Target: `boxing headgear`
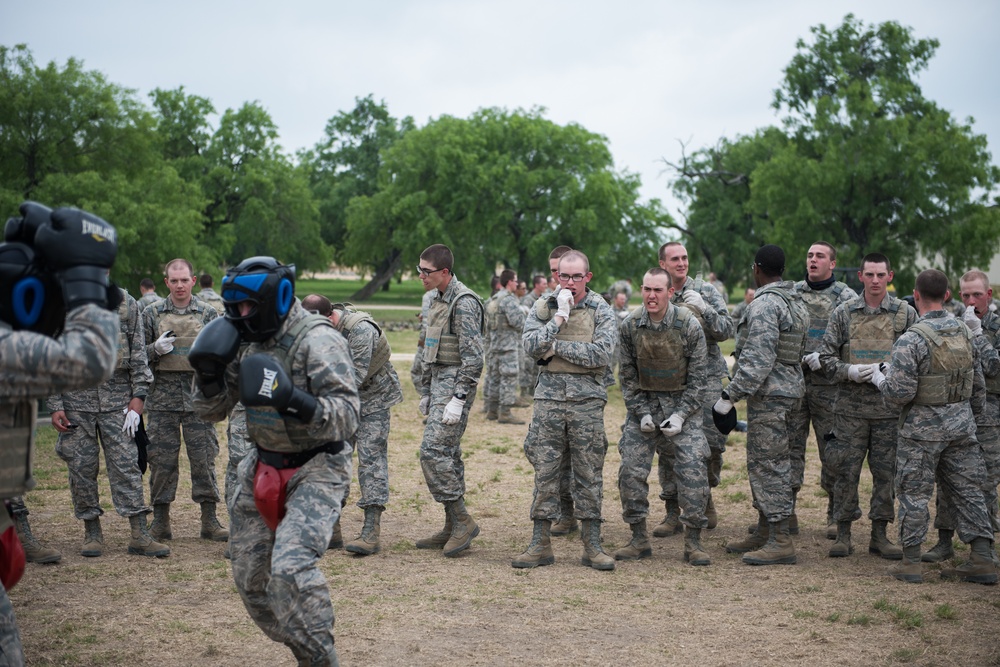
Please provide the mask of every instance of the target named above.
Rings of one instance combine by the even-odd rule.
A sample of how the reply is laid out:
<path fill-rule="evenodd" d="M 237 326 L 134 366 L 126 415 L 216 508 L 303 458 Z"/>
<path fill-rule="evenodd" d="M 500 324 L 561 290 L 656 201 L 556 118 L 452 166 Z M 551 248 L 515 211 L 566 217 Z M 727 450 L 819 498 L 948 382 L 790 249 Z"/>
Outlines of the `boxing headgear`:
<path fill-rule="evenodd" d="M 0 318 L 15 330 L 28 330 L 54 337 L 61 332 L 65 318 L 65 309 L 62 296 L 62 290 L 48 271 L 43 271 L 33 249 L 25 243 L 0 243 Z"/>
<path fill-rule="evenodd" d="M 295 299 L 294 292 L 295 266 L 281 264 L 272 257 L 260 256 L 246 259 L 228 271 L 222 281 L 222 296 L 227 317 L 239 330 L 244 341 L 263 342 L 276 334 L 286 318 Z M 241 315 L 240 303 L 249 302 L 252 306 L 246 315 Z"/>

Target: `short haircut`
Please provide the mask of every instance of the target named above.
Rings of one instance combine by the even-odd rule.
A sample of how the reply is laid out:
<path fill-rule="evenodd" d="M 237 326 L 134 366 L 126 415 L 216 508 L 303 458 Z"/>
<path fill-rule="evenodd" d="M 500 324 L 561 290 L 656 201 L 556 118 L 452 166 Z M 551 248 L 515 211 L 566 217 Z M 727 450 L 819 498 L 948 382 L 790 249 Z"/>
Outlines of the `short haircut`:
<path fill-rule="evenodd" d="M 199 283 L 201 288 L 211 288 L 213 285 L 213 277 L 209 273 L 204 273 L 200 276 Z"/>
<path fill-rule="evenodd" d="M 561 245 L 554 248 L 550 253 L 548 259 L 559 259 L 568 252 L 573 249 L 569 246 L 565 245 Z"/>
<path fill-rule="evenodd" d="M 870 263 L 876 264 L 880 263 L 884 263 L 887 271 L 892 271 L 889 259 L 884 255 L 880 253 L 869 253 L 862 258 L 861 265 L 861 270 L 863 274 L 865 264 Z"/>
<path fill-rule="evenodd" d="M 658 254 L 659 261 L 665 260 L 665 252 L 668 247 L 677 246 L 684 247 L 683 243 L 676 241 L 665 242 L 659 249 Z"/>
<path fill-rule="evenodd" d="M 577 250 L 569 250 L 559 258 L 560 264 L 567 259 L 577 259 L 582 260 L 585 266 L 585 273 L 589 273 L 589 260 L 585 254 Z"/>
<path fill-rule="evenodd" d="M 501 272 L 499 279 L 499 284 L 502 286 L 506 286 L 508 283 L 516 278 L 516 271 L 510 269 L 506 269 Z"/>
<path fill-rule="evenodd" d="M 769 277 L 780 277 L 783 273 L 785 266 L 785 255 L 783 250 L 779 246 L 772 244 L 768 244 L 761 247 L 757 252 L 755 256 L 754 262 L 759 268 L 763 274 Z"/>
<path fill-rule="evenodd" d="M 165 265 L 164 270 L 164 277 L 166 277 L 170 269 L 180 267 L 186 267 L 193 278 L 195 272 L 194 271 L 193 266 L 190 261 L 182 258 L 178 258 L 172 260 Z"/>
<path fill-rule="evenodd" d="M 302 299 L 301 305 L 306 310 L 311 311 L 315 311 L 319 314 L 328 317 L 331 313 L 333 309 L 331 302 L 328 298 L 322 295 L 314 294 L 310 294 Z"/>
<path fill-rule="evenodd" d="M 963 275 L 960 279 L 960 283 L 968 283 L 977 280 L 981 282 L 987 291 L 991 287 L 988 275 L 984 272 L 979 270 L 970 270 Z"/>
<path fill-rule="evenodd" d="M 140 282 L 140 286 L 141 290 L 155 290 L 155 283 L 149 278 L 143 278 Z"/>
<path fill-rule="evenodd" d="M 668 284 L 670 279 L 668 272 L 661 267 L 657 266 L 647 270 L 644 275 L 648 275 L 652 277 L 661 276 L 659 275 L 667 276 Z"/>
<path fill-rule="evenodd" d="M 452 251 L 446 245 L 440 244 L 434 244 L 425 249 L 420 255 L 420 259 L 424 260 L 431 264 L 436 269 L 448 269 L 452 274 L 454 259 Z"/>
<path fill-rule="evenodd" d="M 533 281 L 532 283 L 534 288 L 540 284 L 547 284 L 548 280 L 548 276 L 537 274 L 533 277 Z"/>
<path fill-rule="evenodd" d="M 939 270 L 933 269 L 927 269 L 918 274 L 915 284 L 914 290 L 919 293 L 922 299 L 933 302 L 943 302 L 949 289 L 947 276 Z"/>
<path fill-rule="evenodd" d="M 837 252 L 833 245 L 823 240 L 819 240 L 814 242 L 810 245 L 820 245 L 826 247 L 831 260 L 835 262 Z"/>

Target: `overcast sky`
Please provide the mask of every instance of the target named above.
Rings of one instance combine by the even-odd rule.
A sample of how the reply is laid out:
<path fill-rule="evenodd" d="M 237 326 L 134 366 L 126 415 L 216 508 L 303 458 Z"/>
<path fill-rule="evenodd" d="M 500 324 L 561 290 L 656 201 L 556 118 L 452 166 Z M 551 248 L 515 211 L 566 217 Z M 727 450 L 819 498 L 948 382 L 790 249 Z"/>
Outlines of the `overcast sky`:
<path fill-rule="evenodd" d="M 936 37 L 942 45 L 920 79 L 925 95 L 960 119 L 975 117 L 975 131 L 987 135 L 995 164 L 1000 137 L 1000 1 L 943 1 L 793 2 L 554 1 L 507 1 L 441 0 L 348 3 L 329 0 L 158 2 L 115 0 L 61 2 L 0 0 L 0 44 L 27 43 L 39 64 L 76 57 L 114 82 L 146 94 L 153 89 L 184 86 L 187 92 L 208 97 L 219 111 L 257 99 L 270 113 L 280 130 L 280 144 L 289 152 L 317 143 L 330 116 L 353 107 L 355 98 L 373 94 L 397 117 L 412 116 L 420 126 L 443 113 L 464 118 L 480 107 L 547 108 L 547 117 L 558 123 L 574 122 L 608 137 L 617 167 L 641 174 L 645 198 L 661 197 L 675 213 L 661 159 L 677 160 L 680 140 L 693 150 L 779 121 L 769 105 L 799 38 L 810 38 L 809 27 L 822 23 L 833 29 L 850 11 L 869 24 L 893 19 L 914 29 L 916 37 Z"/>

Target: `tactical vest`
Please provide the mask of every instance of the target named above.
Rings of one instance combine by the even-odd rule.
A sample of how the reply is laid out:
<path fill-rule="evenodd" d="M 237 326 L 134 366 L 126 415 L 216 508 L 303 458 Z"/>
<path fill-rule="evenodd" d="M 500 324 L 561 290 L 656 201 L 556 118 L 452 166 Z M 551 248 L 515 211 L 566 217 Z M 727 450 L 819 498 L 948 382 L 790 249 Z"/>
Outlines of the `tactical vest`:
<path fill-rule="evenodd" d="M 215 309 L 220 316 L 225 314 L 225 310 L 224 301 L 218 296 L 209 297 L 203 296 L 200 292 L 197 297 Z"/>
<path fill-rule="evenodd" d="M 685 354 L 683 332 L 692 317 L 691 311 L 678 308 L 672 325 L 664 330 L 653 331 L 646 327 L 636 327 L 635 344 L 639 384 L 639 388 L 645 391 L 683 391 L 686 387 L 686 379 L 688 360 Z"/>
<path fill-rule="evenodd" d="M 191 347 L 198 334 L 204 326 L 200 318 L 202 309 L 190 310 L 196 304 L 193 300 L 189 305 L 187 314 L 180 314 L 172 311 L 167 312 L 169 301 L 165 299 L 154 306 L 158 315 L 158 336 L 168 331 L 173 331 L 176 338 L 173 349 L 169 354 L 159 356 L 157 369 L 161 371 L 180 372 L 194 372 L 187 358 Z"/>
<path fill-rule="evenodd" d="M 888 314 L 881 312 L 866 315 L 862 308 L 852 308 L 849 312 L 849 331 L 848 342 L 841 347 L 841 361 L 851 364 L 868 364 L 886 362 L 890 359 L 893 343 L 907 330 L 907 311 L 902 301 L 892 300 L 888 307 Z"/>
<path fill-rule="evenodd" d="M 116 370 L 122 370 L 130 367 L 131 349 L 131 337 L 128 330 L 128 318 L 129 312 L 127 300 L 127 293 L 122 289 L 122 299 L 118 311 L 120 323 Z"/>
<path fill-rule="evenodd" d="M 575 308 L 571 307 L 570 316 L 556 335 L 555 340 L 582 342 L 593 342 L 593 334 L 596 327 L 596 306 L 590 303 L 585 303 L 583 308 Z M 550 359 L 548 364 L 539 367 L 539 372 L 557 373 L 590 374 L 597 378 L 603 376 L 604 369 L 592 369 L 570 362 L 557 354 Z M 539 299 L 536 303 L 535 309 L 539 320 L 544 322 L 549 320 L 558 308 L 555 297 L 547 299 Z"/>
<path fill-rule="evenodd" d="M 361 383 L 359 390 L 366 387 L 369 381 L 383 369 L 390 359 L 391 349 L 384 333 L 367 312 L 357 311 L 346 304 L 343 308 L 343 315 L 339 318 L 339 323 L 335 328 L 348 337 L 355 326 L 362 322 L 367 322 L 377 331 L 378 337 L 375 348 L 372 353 L 367 373 Z"/>
<path fill-rule="evenodd" d="M 459 336 L 452 332 L 452 321 L 454 309 L 460 298 L 472 297 L 473 302 L 478 305 L 480 310 L 481 326 L 485 328 L 485 321 L 483 305 L 478 296 L 474 292 L 463 285 L 449 304 L 440 299 L 433 300 L 428 311 L 428 323 L 426 329 L 423 362 L 449 366 L 458 366 L 462 364 L 459 346 Z"/>
<path fill-rule="evenodd" d="M 835 282 L 829 290 L 817 291 L 809 289 L 807 285 L 797 291 L 809 312 L 809 323 L 807 331 L 807 351 L 815 351 L 827 328 L 830 314 L 835 307 L 845 286 L 841 283 Z"/>
<path fill-rule="evenodd" d="M 993 347 L 997 348 L 998 342 L 1000 342 L 1000 318 L 993 313 L 993 317 L 984 318 L 983 327 L 984 332 Z M 992 377 L 985 377 L 986 387 L 988 393 L 997 395 L 1000 394 L 1000 373 Z"/>
<path fill-rule="evenodd" d="M 491 331 L 496 331 L 499 326 L 499 301 L 495 295 L 486 302 L 485 311 L 485 322 L 487 330 Z"/>
<path fill-rule="evenodd" d="M 936 330 L 925 322 L 918 322 L 909 329 L 919 334 L 927 344 L 930 351 L 929 373 L 918 375 L 918 389 L 912 404 L 919 405 L 946 405 L 971 399 L 973 387 L 973 358 L 971 341 L 972 335 L 966 326 L 956 322 L 956 325 Z"/>
<path fill-rule="evenodd" d="M 255 444 L 265 449 L 278 452 L 300 452 L 315 448 L 318 444 L 315 438 L 308 433 L 308 425 L 294 418 L 284 419 L 275 408 L 268 406 L 246 406 L 248 433 Z M 309 315 L 302 318 L 278 340 L 276 347 L 269 354 L 283 366 L 288 376 L 292 377 L 292 365 L 296 352 L 308 333 L 314 328 L 322 326 L 334 327 L 328 319 L 320 315 Z"/>
<path fill-rule="evenodd" d="M 805 348 L 808 323 L 808 311 L 796 295 L 789 296 L 784 290 L 778 289 L 766 292 L 762 295 L 775 295 L 782 299 L 788 307 L 793 327 L 787 331 L 779 331 L 778 343 L 776 353 L 776 362 L 788 365 L 800 365 Z M 735 363 L 734 368 L 734 377 L 739 368 L 739 358 L 748 338 L 749 327 L 745 315 L 737 329 L 736 344 L 734 352 Z M 800 302 L 792 303 L 793 298 Z"/>

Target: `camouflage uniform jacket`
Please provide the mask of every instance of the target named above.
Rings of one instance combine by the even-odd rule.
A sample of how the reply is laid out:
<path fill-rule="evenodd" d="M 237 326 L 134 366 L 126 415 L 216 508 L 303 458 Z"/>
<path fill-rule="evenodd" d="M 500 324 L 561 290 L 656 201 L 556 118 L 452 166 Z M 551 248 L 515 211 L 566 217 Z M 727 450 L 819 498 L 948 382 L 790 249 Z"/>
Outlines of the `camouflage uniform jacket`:
<path fill-rule="evenodd" d="M 1000 316 L 994 311 L 990 310 L 982 320 L 983 334 L 974 338 L 973 343 L 978 349 L 981 368 L 987 383 L 987 392 L 985 404 L 982 411 L 977 416 L 977 425 L 984 426 L 1000 426 L 1000 351 Z"/>
<path fill-rule="evenodd" d="M 856 292 L 846 284 L 839 281 L 822 290 L 815 290 L 809 286 L 808 282 L 804 280 L 795 283 L 795 289 L 802 297 L 810 313 L 810 321 L 807 333 L 805 353 L 808 354 L 819 350 L 831 313 L 840 305 L 848 302 L 858 296 Z M 804 366 L 804 371 L 807 382 L 811 384 L 831 385 L 836 383 L 825 375 L 822 371 L 813 372 Z M 822 316 L 818 316 L 821 305 L 823 311 Z"/>
<path fill-rule="evenodd" d="M 450 324 L 452 333 L 458 336 L 461 365 L 451 366 L 435 363 L 423 362 L 421 385 L 417 388 L 421 396 L 447 392 L 451 395 L 460 394 L 474 394 L 484 367 L 483 320 L 483 307 L 478 298 L 462 297 L 455 305 Z M 431 302 L 441 301 L 449 305 L 465 287 L 454 275 L 444 291 L 431 290 L 436 293 Z"/>
<path fill-rule="evenodd" d="M 704 331 L 706 340 L 708 357 L 708 372 L 710 377 L 717 378 L 728 377 L 728 366 L 722 355 L 718 343 L 733 337 L 735 333 L 735 324 L 730 314 L 726 303 L 717 289 L 710 283 L 702 281 L 698 290 L 700 294 L 709 307 L 701 315 L 704 320 Z M 676 305 L 683 305 L 682 292 L 696 289 L 699 281 L 688 276 L 681 290 L 676 291 L 670 302 Z"/>
<path fill-rule="evenodd" d="M 149 365 L 154 375 L 154 381 L 147 398 L 145 408 L 149 410 L 187 412 L 192 410 L 191 396 L 193 376 L 193 372 L 159 372 L 157 367 L 160 356 L 154 349 L 154 344 L 161 334 L 159 330 L 160 318 L 167 313 L 197 317 L 203 326 L 219 316 L 216 310 L 193 295 L 190 304 L 184 309 L 176 308 L 169 296 L 164 299 L 146 307 L 142 313 L 143 326 Z"/>
<path fill-rule="evenodd" d="M 872 308 L 867 305 L 863 294 L 850 301 L 835 308 L 831 315 L 819 349 L 823 372 L 829 379 L 841 384 L 834 410 L 838 414 L 854 415 L 870 419 L 893 418 L 899 414 L 898 408 L 887 404 L 874 386 L 869 383 L 855 383 L 847 377 L 850 364 L 841 360 L 841 348 L 850 341 L 851 323 L 851 311 L 858 311 L 868 315 L 882 313 L 888 318 L 899 317 L 889 309 L 895 304 L 906 311 L 904 332 L 917 320 L 916 311 L 906 303 L 886 293 L 878 308 Z M 902 333 L 897 332 L 897 339 Z"/>
<path fill-rule="evenodd" d="M 316 446 L 332 441 L 348 441 L 354 434 L 359 424 L 360 402 L 347 341 L 331 327 L 317 326 L 303 334 L 304 338 L 295 351 L 294 359 L 290 360 L 290 377 L 295 386 L 316 398 L 318 406 L 312 420 L 306 426 L 309 437 L 314 438 Z M 195 412 L 203 419 L 215 422 L 224 420 L 239 401 L 239 369 L 242 359 L 250 355 L 260 353 L 276 355 L 280 339 L 291 330 L 299 320 L 310 314 L 302 308 L 299 299 L 295 299 L 286 319 L 275 336 L 266 341 L 241 346 L 237 357 L 226 369 L 226 390 L 211 398 L 206 398 L 199 387 L 195 386 L 193 401 Z M 248 424 L 250 440 L 256 440 L 253 425 Z"/>
<path fill-rule="evenodd" d="M 975 435 L 976 429 L 974 414 L 981 411 L 985 397 L 985 383 L 980 364 L 977 345 L 972 345 L 973 367 L 973 386 L 971 400 L 943 405 L 925 405 L 913 404 L 908 410 L 904 410 L 904 417 L 899 428 L 899 436 L 916 440 L 948 441 L 957 439 L 964 435 Z M 923 337 L 915 331 L 907 331 L 893 345 L 890 364 L 885 374 L 886 380 L 881 389 L 886 402 L 898 410 L 910 405 L 917 394 L 919 375 L 929 373 L 931 353 Z M 936 310 L 924 314 L 918 321 L 926 323 L 936 331 L 959 324 L 961 329 L 966 327 L 945 310 Z"/>
<path fill-rule="evenodd" d="M 594 370 L 594 374 L 560 373 L 548 372 L 541 366 L 534 395 L 535 399 L 570 401 L 597 398 L 607 400 L 605 381 L 608 368 L 618 343 L 618 322 L 609 304 L 598 294 L 588 288 L 585 298 L 572 306 L 570 316 L 582 316 L 585 308 L 594 309 L 595 325 L 592 342 L 559 340 L 557 348 L 558 356 L 572 363 Z M 546 301 L 552 314 L 546 322 L 538 318 L 537 306 L 529 312 L 522 340 L 525 352 L 533 359 L 539 360 L 552 348 L 560 328 L 556 323 L 554 315 L 556 306 L 555 297 L 549 297 Z"/>
<path fill-rule="evenodd" d="M 162 297 L 158 296 L 155 292 L 151 292 L 144 295 L 137 300 L 137 304 L 141 315 L 146 306 L 150 305 L 159 301 Z"/>
<path fill-rule="evenodd" d="M 220 316 L 225 314 L 224 303 L 222 297 L 213 288 L 203 288 L 198 292 L 197 297 L 217 310 Z"/>
<path fill-rule="evenodd" d="M 533 291 L 529 291 L 527 294 L 519 299 L 519 304 L 530 309 L 541 295 L 537 297 L 535 296 Z"/>
<path fill-rule="evenodd" d="M 701 397 L 707 389 L 707 349 L 702 328 L 694 317 L 689 318 L 680 334 L 683 340 L 684 355 L 687 359 L 686 387 L 681 391 L 666 392 L 646 391 L 640 388 L 636 344 L 638 329 L 644 328 L 654 332 L 667 331 L 673 327 L 680 311 L 675 305 L 669 305 L 662 322 L 652 322 L 644 305 L 633 311 L 620 325 L 620 377 L 624 401 L 628 411 L 640 418 L 647 414 L 653 416 L 658 423 L 676 413 L 686 420 L 701 407 Z"/>
<path fill-rule="evenodd" d="M 526 317 L 521 308 L 516 296 L 505 289 L 500 289 L 492 299 L 496 305 L 495 327 L 491 327 L 489 314 L 487 317 L 487 327 L 490 331 L 491 349 L 495 352 L 516 352 L 519 344 Z"/>
<path fill-rule="evenodd" d="M 391 361 L 387 361 L 383 366 L 366 384 L 362 384 L 368 373 L 373 354 L 379 339 L 380 333 L 370 322 L 361 321 L 354 325 L 347 337 L 351 360 L 354 366 L 355 382 L 359 389 L 361 404 L 360 410 L 362 416 L 385 410 L 403 401 L 400 383 Z"/>
<path fill-rule="evenodd" d="M 84 412 L 121 412 L 132 398 L 145 398 L 153 379 L 147 362 L 144 331 L 137 302 L 123 290 L 124 298 L 122 309 L 118 312 L 119 330 L 119 352 L 125 351 L 128 356 L 124 363 L 120 363 L 109 381 L 95 387 L 54 395 L 48 398 L 47 405 L 50 412 L 65 410 Z"/>
<path fill-rule="evenodd" d="M 790 331 L 799 326 L 797 319 L 784 299 L 772 293 L 783 289 L 795 305 L 798 301 L 793 293 L 795 285 L 790 281 L 780 281 L 767 284 L 756 291 L 755 298 L 748 307 L 744 319 L 748 332 L 748 338 L 739 356 L 739 367 L 736 375 L 728 386 L 727 392 L 734 403 L 750 396 L 770 396 L 794 398 L 802 398 L 805 394 L 805 385 L 801 364 L 784 364 L 777 361 L 779 333 Z M 802 320 L 808 321 L 804 305 L 800 304 Z"/>

